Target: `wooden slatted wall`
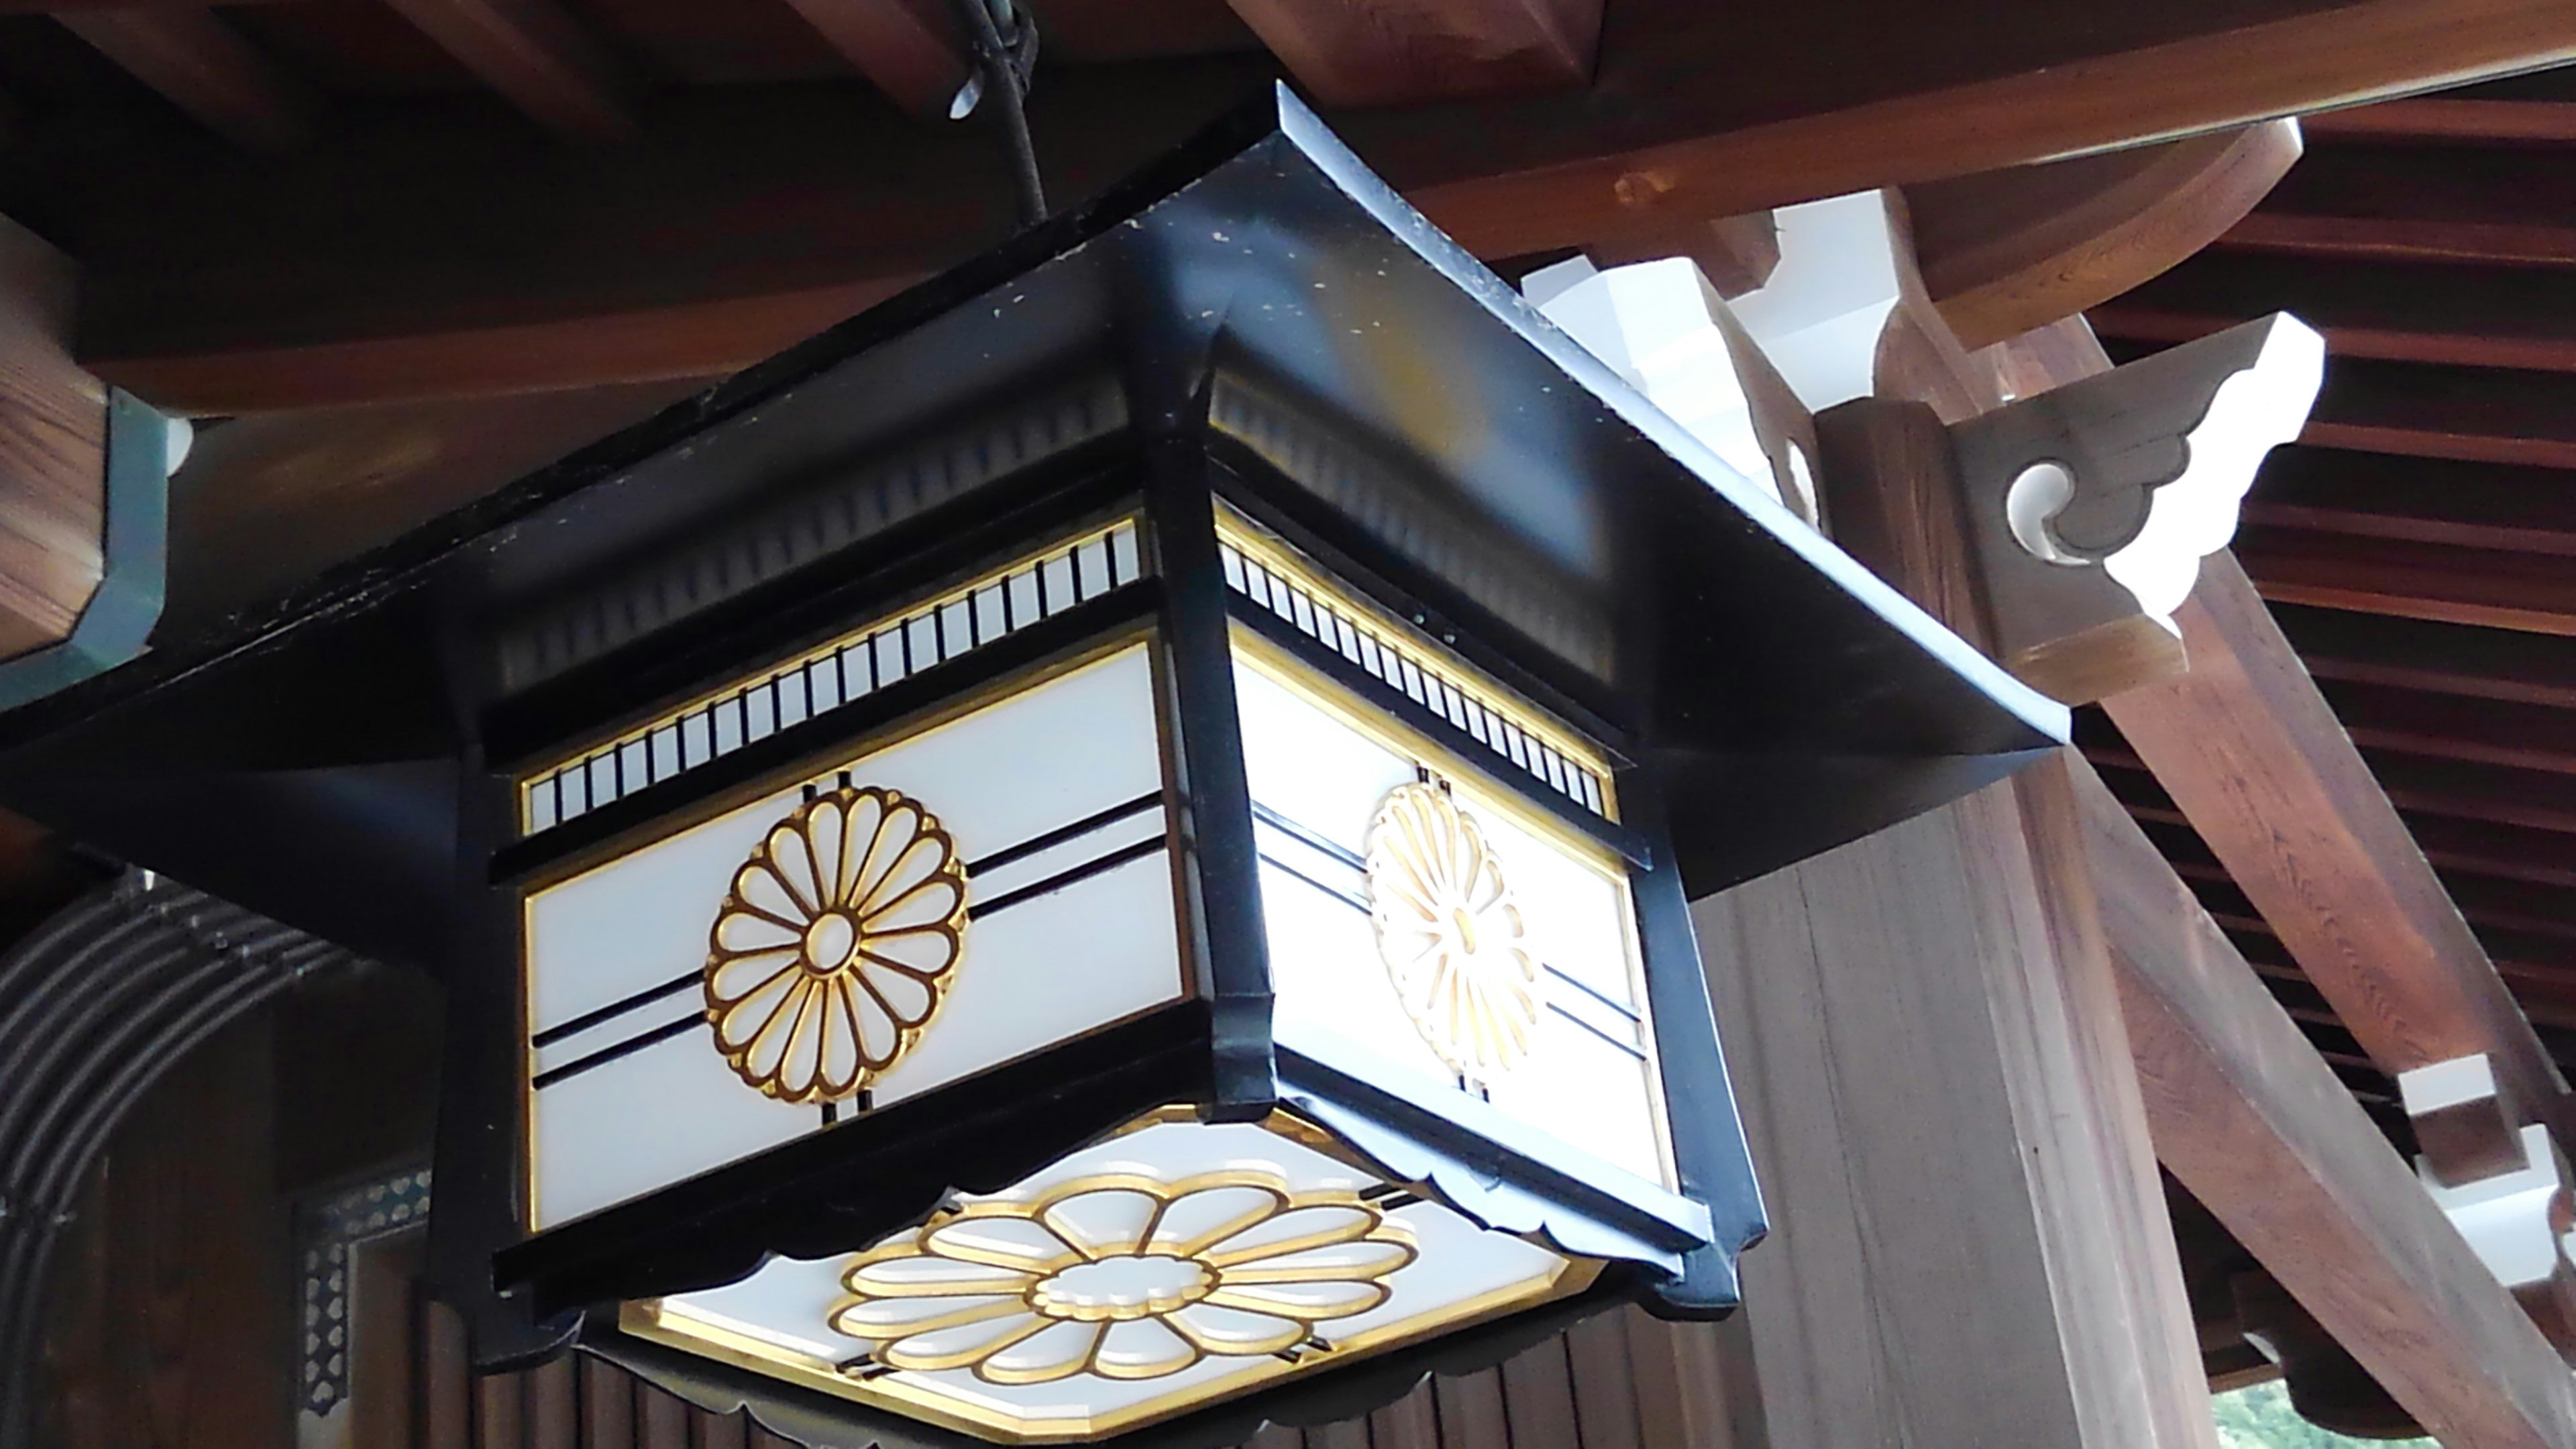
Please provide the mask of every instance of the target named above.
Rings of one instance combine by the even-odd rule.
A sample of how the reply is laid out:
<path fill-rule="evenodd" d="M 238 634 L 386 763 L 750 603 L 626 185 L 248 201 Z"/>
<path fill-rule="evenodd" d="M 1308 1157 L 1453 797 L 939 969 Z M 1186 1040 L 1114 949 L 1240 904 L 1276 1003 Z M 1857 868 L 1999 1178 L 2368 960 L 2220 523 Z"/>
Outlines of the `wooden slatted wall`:
<path fill-rule="evenodd" d="M 1665 1324 L 1631 1308 L 1585 1322 L 1491 1370 L 1455 1379 L 1438 1379 L 1372 1415 L 1319 1428 L 1264 1430 L 1246 1449 L 1739 1449 L 1762 1449 L 1741 1332 L 1732 1326 Z M 604 1362 L 564 1360 L 530 1372 L 475 1378 L 467 1374 L 462 1329 L 448 1309 L 426 1303 L 411 1325 L 413 1411 L 408 1433 L 362 1433 L 356 1449 L 782 1449 L 789 1443 L 740 1417 L 706 1414 Z M 383 1332 L 372 1319 L 361 1332 Z"/>

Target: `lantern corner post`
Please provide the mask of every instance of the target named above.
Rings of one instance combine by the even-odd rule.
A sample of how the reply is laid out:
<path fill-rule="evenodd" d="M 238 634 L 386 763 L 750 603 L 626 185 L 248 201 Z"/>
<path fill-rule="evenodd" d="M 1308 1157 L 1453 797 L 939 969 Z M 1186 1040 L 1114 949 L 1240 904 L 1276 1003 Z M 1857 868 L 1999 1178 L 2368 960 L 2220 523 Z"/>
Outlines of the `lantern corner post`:
<path fill-rule="evenodd" d="M 1254 1121 L 1268 1116 L 1278 1099 L 1272 1016 L 1273 997 L 1248 775 L 1235 682 L 1228 592 L 1218 531 L 1203 397 L 1194 400 L 1180 425 L 1153 430 L 1141 445 L 1145 518 L 1164 591 L 1157 668 L 1169 779 L 1175 796 L 1174 827 L 1182 848 L 1174 853 L 1184 944 L 1195 991 L 1206 1006 L 1210 1036 L 1211 1096 L 1204 1106 L 1214 1121 Z"/>

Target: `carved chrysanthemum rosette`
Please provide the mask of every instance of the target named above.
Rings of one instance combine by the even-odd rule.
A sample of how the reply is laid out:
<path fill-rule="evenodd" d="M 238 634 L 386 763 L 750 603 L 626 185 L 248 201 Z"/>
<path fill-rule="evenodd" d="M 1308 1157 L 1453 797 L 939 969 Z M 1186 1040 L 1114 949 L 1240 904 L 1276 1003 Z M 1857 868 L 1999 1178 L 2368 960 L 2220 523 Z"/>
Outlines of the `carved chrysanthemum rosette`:
<path fill-rule="evenodd" d="M 1273 1173 L 1242 1167 L 1169 1182 L 1136 1173 L 1109 1174 L 1062 1183 L 1032 1201 L 978 1200 L 858 1256 L 842 1277 L 849 1295 L 829 1315 L 833 1331 L 869 1342 L 873 1362 L 926 1373 L 966 1368 L 984 1382 L 1007 1385 L 1052 1383 L 1083 1375 L 1141 1381 L 1180 1373 L 1211 1357 L 1249 1358 L 1294 1352 L 1317 1341 L 1320 1325 L 1373 1311 L 1391 1297 L 1385 1280 L 1418 1257 L 1411 1231 L 1379 1206 L 1345 1190 L 1292 1191 Z"/>
<path fill-rule="evenodd" d="M 1526 924 L 1498 860 L 1474 818 L 1438 786 L 1419 782 L 1389 792 L 1369 830 L 1365 876 L 1380 956 L 1404 1008 L 1431 1049 L 1458 1074 L 1480 1078 L 1514 1066 L 1532 1047 L 1539 1016 L 1538 961 L 1528 948 Z"/>
<path fill-rule="evenodd" d="M 954 840 L 920 801 L 881 787 L 842 787 L 801 804 L 771 828 L 736 874 L 713 926 L 703 984 L 707 1015 L 718 1049 L 745 1084 L 791 1104 L 842 1100 L 854 1095 L 902 1059 L 939 1010 L 962 955 L 967 920 L 965 871 Z"/>

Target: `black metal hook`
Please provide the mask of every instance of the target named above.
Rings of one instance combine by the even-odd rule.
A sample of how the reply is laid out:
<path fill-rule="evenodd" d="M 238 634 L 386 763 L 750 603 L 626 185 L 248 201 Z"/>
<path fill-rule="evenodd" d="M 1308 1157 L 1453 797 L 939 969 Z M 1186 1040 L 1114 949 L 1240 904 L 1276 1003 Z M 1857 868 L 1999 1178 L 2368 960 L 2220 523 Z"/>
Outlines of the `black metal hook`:
<path fill-rule="evenodd" d="M 950 106 L 952 120 L 972 114 L 985 94 L 997 94 L 1010 150 L 1023 224 L 1034 224 L 1048 215 L 1042 184 L 1023 105 L 1039 51 L 1036 22 L 1011 0 L 951 0 L 975 60 L 974 69 Z"/>

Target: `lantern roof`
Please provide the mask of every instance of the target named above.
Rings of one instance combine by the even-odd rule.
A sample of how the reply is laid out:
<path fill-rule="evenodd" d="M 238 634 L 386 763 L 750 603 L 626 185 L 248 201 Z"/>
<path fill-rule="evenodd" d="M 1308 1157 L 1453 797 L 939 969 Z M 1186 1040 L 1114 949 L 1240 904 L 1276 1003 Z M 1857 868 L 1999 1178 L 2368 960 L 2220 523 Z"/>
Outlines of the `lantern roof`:
<path fill-rule="evenodd" d="M 975 517 L 962 481 L 1043 456 L 1102 455 L 1192 428 L 1262 458 L 1296 485 L 1295 520 L 1325 545 L 1399 584 L 1423 627 L 1665 781 L 1677 857 L 1692 895 L 1725 887 L 1974 789 L 2065 738 L 2066 711 L 2021 685 L 1721 461 L 1408 206 L 1281 88 L 1104 194 L 835 328 L 348 564 L 285 600 L 0 717 L 0 800 L 89 843 L 364 951 L 435 967 L 444 957 L 468 776 L 702 683 L 687 673 L 711 633 L 795 611 L 797 598 L 853 567 L 818 489 L 901 454 L 961 494 L 917 497 L 920 530 Z M 597 606 L 644 561 L 685 556 L 701 582 L 656 618 Z"/>

